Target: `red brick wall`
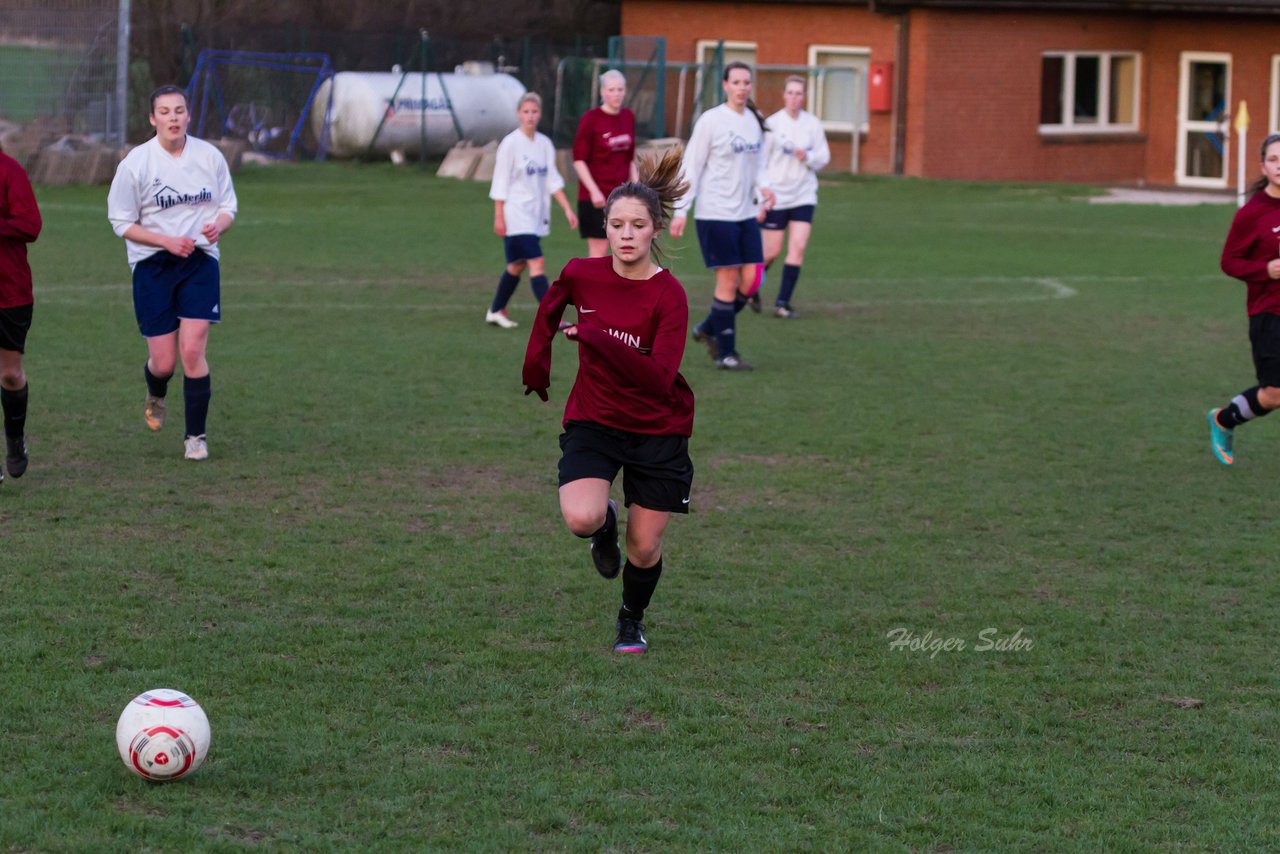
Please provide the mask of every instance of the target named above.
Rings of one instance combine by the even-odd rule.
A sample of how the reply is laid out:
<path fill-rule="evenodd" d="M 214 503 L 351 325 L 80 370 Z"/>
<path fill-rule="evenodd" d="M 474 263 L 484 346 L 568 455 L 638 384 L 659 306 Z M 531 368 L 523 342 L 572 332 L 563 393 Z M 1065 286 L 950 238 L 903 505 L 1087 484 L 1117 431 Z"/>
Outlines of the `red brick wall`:
<path fill-rule="evenodd" d="M 1280 52 L 1280 20 L 1218 16 L 1195 16 L 917 10 L 910 14 L 904 171 L 909 175 L 955 179 L 1143 183 L 1166 187 L 1175 184 L 1179 64 L 1183 51 L 1231 53 L 1230 101 L 1233 113 L 1241 98 L 1247 100 L 1253 122 L 1249 135 L 1249 176 L 1256 175 L 1257 145 L 1268 131 L 1271 56 Z M 666 36 L 669 62 L 692 61 L 699 38 L 756 41 L 761 64 L 805 64 L 810 44 L 845 44 L 871 47 L 871 61 L 901 62 L 896 54 L 899 19 L 856 8 L 815 5 L 806 9 L 780 5 L 664 0 L 623 0 L 622 33 Z M 1141 58 L 1138 133 L 1119 137 L 1102 135 L 1048 136 L 1038 132 L 1042 53 L 1053 50 L 1139 51 Z M 875 113 L 863 141 L 861 167 L 868 174 L 892 173 L 894 114 Z M 848 170 L 848 137 L 832 137 L 833 169 Z M 1230 141 L 1229 184 L 1235 184 L 1235 140 Z M 759 92 L 762 107 L 770 107 L 770 93 Z"/>
<path fill-rule="evenodd" d="M 682 2 L 678 0 L 623 0 L 621 33 L 625 35 L 664 35 L 667 40 L 667 63 L 694 62 L 698 40 L 715 39 L 750 41 L 758 44 L 757 61 L 764 65 L 807 65 L 809 45 L 828 44 L 870 47 L 872 62 L 893 61 L 896 47 L 896 18 L 871 13 L 867 9 L 816 4 L 809 8 L 781 5 L 726 2 Z M 892 173 L 891 135 L 893 124 L 892 113 L 872 113 L 867 134 L 863 136 L 860 157 L 861 170 L 875 175 Z M 849 134 L 831 134 L 832 162 L 828 170 L 849 171 L 851 154 Z M 756 91 L 757 101 L 767 114 L 780 107 L 780 92 Z M 674 99 L 668 94 L 668 107 Z"/>

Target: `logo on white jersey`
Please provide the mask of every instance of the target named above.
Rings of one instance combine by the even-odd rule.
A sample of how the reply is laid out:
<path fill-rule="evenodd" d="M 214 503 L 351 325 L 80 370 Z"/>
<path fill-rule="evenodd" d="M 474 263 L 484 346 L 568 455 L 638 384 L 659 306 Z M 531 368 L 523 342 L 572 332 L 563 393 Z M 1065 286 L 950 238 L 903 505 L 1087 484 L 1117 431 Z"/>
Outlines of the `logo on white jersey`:
<path fill-rule="evenodd" d="M 759 151 L 761 146 L 759 141 L 753 142 L 749 142 L 736 134 L 730 142 L 731 148 L 734 153 L 755 153 Z"/>
<path fill-rule="evenodd" d="M 212 193 L 207 188 L 203 188 L 196 194 L 180 193 L 168 185 L 165 185 L 155 192 L 154 199 L 156 203 L 163 211 L 181 204 L 198 205 L 212 201 Z"/>

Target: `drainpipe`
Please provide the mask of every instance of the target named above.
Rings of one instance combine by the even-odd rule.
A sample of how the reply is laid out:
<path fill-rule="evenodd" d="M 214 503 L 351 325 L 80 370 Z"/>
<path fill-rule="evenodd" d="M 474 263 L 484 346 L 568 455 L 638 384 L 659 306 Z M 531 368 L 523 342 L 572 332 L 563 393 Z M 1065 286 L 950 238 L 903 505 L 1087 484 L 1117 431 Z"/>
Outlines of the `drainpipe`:
<path fill-rule="evenodd" d="M 894 107 L 895 121 L 893 151 L 893 174 L 900 176 L 904 174 L 905 156 L 905 143 L 907 119 L 907 95 L 909 44 L 909 11 L 905 10 L 900 15 L 898 30 L 897 61 L 895 65 L 894 97 L 895 101 Z"/>

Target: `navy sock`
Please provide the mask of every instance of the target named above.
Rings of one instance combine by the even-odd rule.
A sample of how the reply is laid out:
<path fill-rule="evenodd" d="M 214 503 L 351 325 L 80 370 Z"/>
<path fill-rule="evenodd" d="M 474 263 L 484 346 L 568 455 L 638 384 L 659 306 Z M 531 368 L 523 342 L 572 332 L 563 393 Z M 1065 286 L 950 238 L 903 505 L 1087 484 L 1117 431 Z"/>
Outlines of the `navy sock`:
<path fill-rule="evenodd" d="M 4 419 L 4 431 L 7 438 L 20 438 L 24 435 L 27 410 L 29 383 L 18 390 L 12 390 L 0 388 L 0 403 L 3 409 Z"/>
<path fill-rule="evenodd" d="M 644 568 L 637 567 L 627 560 L 622 571 L 623 588 L 622 593 L 623 605 L 619 612 L 619 618 L 642 620 L 661 575 L 663 564 L 661 557 L 652 567 Z"/>
<path fill-rule="evenodd" d="M 536 299 L 539 303 L 549 288 L 549 284 L 545 275 L 531 276 L 531 285 Z"/>
<path fill-rule="evenodd" d="M 724 357 L 735 353 L 735 322 L 736 318 L 733 304 L 713 298 L 711 314 L 711 321 L 715 336 L 720 357 Z"/>
<path fill-rule="evenodd" d="M 149 394 L 155 397 L 162 398 L 166 397 L 168 383 L 171 378 L 172 374 L 164 377 L 158 377 L 152 374 L 148 364 L 144 363 L 144 375 L 147 385 Z"/>
<path fill-rule="evenodd" d="M 186 427 L 186 436 L 201 436 L 206 434 L 206 424 L 209 405 L 211 397 L 211 375 L 197 378 L 184 377 L 184 400 Z"/>
<path fill-rule="evenodd" d="M 1246 390 L 1233 398 L 1229 404 L 1221 409 L 1217 416 L 1218 424 L 1227 429 L 1232 429 L 1250 420 L 1267 415 L 1271 411 L 1263 408 L 1258 399 L 1258 393 L 1261 387 L 1256 386 Z"/>
<path fill-rule="evenodd" d="M 490 309 L 493 313 L 505 309 L 511 297 L 519 284 L 519 276 L 515 276 L 505 271 L 500 279 L 496 293 Z"/>
<path fill-rule="evenodd" d="M 779 292 L 776 301 L 776 305 L 788 307 L 797 283 L 801 268 L 797 265 L 784 264 Z"/>

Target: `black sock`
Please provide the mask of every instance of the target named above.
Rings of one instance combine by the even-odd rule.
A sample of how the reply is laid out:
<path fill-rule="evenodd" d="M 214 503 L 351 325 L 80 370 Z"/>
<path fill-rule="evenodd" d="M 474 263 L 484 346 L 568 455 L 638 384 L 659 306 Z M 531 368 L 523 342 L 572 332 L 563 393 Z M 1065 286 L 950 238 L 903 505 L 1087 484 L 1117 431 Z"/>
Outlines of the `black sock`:
<path fill-rule="evenodd" d="M 18 390 L 12 390 L 0 388 L 0 403 L 3 409 L 4 417 L 4 430 L 6 437 L 14 439 L 20 438 L 24 435 L 28 401 L 29 382 Z"/>
<path fill-rule="evenodd" d="M 745 308 L 749 301 L 749 298 L 743 295 L 740 292 L 735 295 L 733 306 L 733 310 L 735 314 L 739 313 Z"/>
<path fill-rule="evenodd" d="M 500 279 L 496 293 L 490 309 L 493 312 L 498 312 L 505 309 L 512 295 L 516 289 L 520 281 L 519 276 L 513 275 L 505 271 Z"/>
<path fill-rule="evenodd" d="M 537 301 L 540 302 L 543 297 L 549 288 L 549 284 L 545 275 L 531 276 L 531 286 Z"/>
<path fill-rule="evenodd" d="M 1219 425 L 1227 429 L 1232 429 L 1248 421 L 1267 415 L 1270 410 L 1263 408 L 1258 399 L 1258 393 L 1261 387 L 1255 386 L 1234 397 L 1230 403 L 1219 411 L 1217 418 Z"/>
<path fill-rule="evenodd" d="M 776 306 L 789 307 L 791 299 L 797 283 L 801 268 L 797 265 L 786 264 L 784 267 L 778 296 L 776 300 Z"/>
<path fill-rule="evenodd" d="M 717 299 L 713 299 L 711 312 L 712 326 L 715 332 L 719 356 L 723 357 L 736 353 L 735 338 L 735 321 L 734 304 Z"/>
<path fill-rule="evenodd" d="M 158 377 L 152 374 L 148 364 L 144 363 L 144 372 L 149 394 L 155 397 L 162 398 L 166 397 L 168 383 L 171 378 L 172 374 L 164 377 Z"/>
<path fill-rule="evenodd" d="M 187 436 L 202 436 L 206 434 L 206 424 L 211 394 L 211 375 L 197 378 L 184 377 L 184 404 Z"/>
<path fill-rule="evenodd" d="M 642 620 L 646 609 L 659 580 L 663 566 L 662 557 L 652 567 L 640 568 L 633 565 L 630 560 L 626 561 L 622 572 L 623 586 L 622 596 L 623 604 L 619 612 L 619 618 Z"/>

